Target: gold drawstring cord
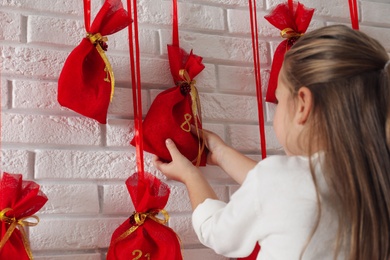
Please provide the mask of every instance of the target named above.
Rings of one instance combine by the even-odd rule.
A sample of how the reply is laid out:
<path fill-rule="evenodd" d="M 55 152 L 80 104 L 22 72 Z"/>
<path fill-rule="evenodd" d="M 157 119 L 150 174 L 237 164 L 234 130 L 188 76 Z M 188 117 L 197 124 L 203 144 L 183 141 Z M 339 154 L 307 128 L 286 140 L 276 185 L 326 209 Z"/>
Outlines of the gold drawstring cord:
<path fill-rule="evenodd" d="M 203 133 L 199 127 L 198 122 L 201 123 L 202 118 L 201 113 L 201 106 L 198 92 L 196 86 L 195 87 L 196 82 L 195 80 L 191 80 L 188 73 L 185 69 L 181 69 L 179 72 L 180 77 L 184 80 L 183 82 L 184 84 L 188 84 L 190 87 L 190 92 L 192 103 L 191 107 L 194 118 L 196 132 L 198 139 L 198 154 L 195 160 L 194 161 L 196 160 L 196 164 L 197 168 L 200 165 L 201 159 L 202 154 L 205 146 L 203 138 Z M 190 130 L 190 126 L 188 129 L 184 129 L 184 125 L 188 122 L 188 114 L 185 115 L 186 122 L 183 123 L 181 127 L 184 131 L 189 132 Z"/>
<path fill-rule="evenodd" d="M 154 210 L 146 213 L 134 212 L 131 218 L 133 218 L 135 222 L 135 224 L 127 230 L 120 236 L 115 240 L 115 244 L 116 243 L 124 239 L 135 231 L 140 226 L 144 223 L 147 218 L 149 218 L 155 221 L 160 224 L 164 224 L 163 225 L 167 223 L 169 219 L 169 215 L 167 211 L 163 209 L 161 210 Z M 161 219 L 156 216 L 160 213 L 163 214 L 164 218 L 162 219 Z"/>
<path fill-rule="evenodd" d="M 6 208 L 0 211 L 0 221 L 9 224 L 9 226 L 3 238 L 1 239 L 0 244 L 0 250 L 2 249 L 12 234 L 15 229 L 18 228 L 21 233 L 23 243 L 25 247 L 28 257 L 32 260 L 33 258 L 29 242 L 26 233 L 24 229 L 25 226 L 36 226 L 39 222 L 39 218 L 35 215 L 18 219 L 14 217 L 10 217 L 6 216 L 7 211 L 8 212 L 12 212 L 14 210 L 11 208 Z M 32 218 L 36 220 L 36 222 L 30 222 L 25 220 L 29 218 Z"/>
<path fill-rule="evenodd" d="M 86 39 L 87 37 L 90 41 L 96 48 L 98 52 L 105 64 L 105 68 L 104 70 L 107 74 L 105 78 L 104 77 L 104 81 L 109 82 L 111 83 L 111 87 L 110 102 L 112 101 L 114 93 L 115 83 L 115 79 L 112 67 L 105 53 L 105 51 L 102 46 L 104 43 L 108 41 L 108 37 L 104 37 L 99 33 L 94 34 L 88 33 L 87 34 Z"/>

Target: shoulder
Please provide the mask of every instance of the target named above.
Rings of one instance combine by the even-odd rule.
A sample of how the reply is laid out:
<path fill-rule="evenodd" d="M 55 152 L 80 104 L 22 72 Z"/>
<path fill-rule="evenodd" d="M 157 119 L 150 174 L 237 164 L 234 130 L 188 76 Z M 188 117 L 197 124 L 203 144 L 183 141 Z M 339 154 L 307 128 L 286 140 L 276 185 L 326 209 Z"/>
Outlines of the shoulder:
<path fill-rule="evenodd" d="M 273 233 L 276 229 L 282 232 L 292 233 L 307 232 L 306 227 L 301 230 L 297 226 L 309 225 L 316 214 L 318 205 L 316 188 L 310 169 L 310 161 L 309 157 L 295 156 L 271 156 L 258 163 L 248 175 L 243 185 L 252 190 L 255 197 L 254 201 L 257 214 L 261 224 L 272 223 L 273 228 L 265 229 L 265 232 Z"/>
<path fill-rule="evenodd" d="M 295 178 L 299 176 L 307 176 L 307 173 L 311 173 L 310 172 L 309 158 L 301 156 L 292 156 L 274 155 L 276 156 L 271 156 L 261 161 L 247 174 L 253 178 L 259 177 L 266 178 Z"/>
<path fill-rule="evenodd" d="M 278 155 L 274 155 L 266 158 L 259 162 L 256 167 L 262 167 L 283 168 L 293 168 L 291 169 L 298 168 L 304 168 L 308 166 L 309 162 L 309 157 L 303 156 L 296 156 Z"/>
<path fill-rule="evenodd" d="M 298 200 L 311 198 L 315 198 L 316 190 L 310 170 L 309 158 L 301 156 L 278 156 L 271 156 L 258 163 L 248 174 L 246 179 L 243 184 L 244 187 L 251 187 L 255 186 L 256 192 L 259 200 L 263 199 L 268 201 L 272 198 L 284 201 Z"/>

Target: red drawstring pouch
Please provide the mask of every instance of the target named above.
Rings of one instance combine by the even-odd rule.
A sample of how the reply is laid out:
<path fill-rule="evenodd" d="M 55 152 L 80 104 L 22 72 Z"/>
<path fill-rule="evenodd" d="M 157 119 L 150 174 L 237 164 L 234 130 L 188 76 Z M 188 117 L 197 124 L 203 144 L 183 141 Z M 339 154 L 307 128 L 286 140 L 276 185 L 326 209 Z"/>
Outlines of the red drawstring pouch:
<path fill-rule="evenodd" d="M 296 40 L 306 32 L 312 18 L 314 11 L 312 8 L 306 8 L 302 3 L 293 4 L 293 0 L 289 0 L 288 3 L 279 4 L 270 14 L 264 17 L 267 21 L 280 30 L 281 37 L 287 39 L 280 43 L 275 51 L 273 59 L 268 87 L 266 95 L 266 101 L 269 102 L 276 103 L 275 91 L 277 87 L 278 76 L 283 62 L 285 53 L 289 50 Z"/>
<path fill-rule="evenodd" d="M 181 48 L 179 46 L 177 15 L 177 2 L 174 0 L 173 25 L 173 44 L 167 46 L 170 69 L 175 85 L 174 87 L 168 89 L 157 95 L 143 121 L 143 150 L 156 155 L 162 160 L 168 162 L 172 160 L 165 144 L 166 138 L 171 138 L 175 143 L 182 154 L 197 166 L 203 166 L 206 164 L 207 152 L 201 137 L 202 121 L 200 102 L 194 79 L 204 68 L 202 61 L 202 57 L 196 55 L 191 51 L 189 54 Z M 195 126 L 196 134 L 191 133 L 191 125 Z M 134 138 L 130 144 L 135 145 Z"/>
<path fill-rule="evenodd" d="M 127 179 L 126 184 L 136 211 L 132 216 L 128 219 L 114 231 L 108 251 L 107 260 L 149 259 L 158 260 L 168 260 L 166 259 L 178 260 L 182 259 L 180 242 L 178 237 L 174 231 L 165 225 L 169 218 L 168 213 L 163 209 L 167 202 L 170 192 L 168 185 L 162 182 L 150 173 L 135 173 Z"/>
<path fill-rule="evenodd" d="M 23 181 L 21 174 L 10 174 L 4 172 L 1 177 L 0 186 L 0 231 L 1 235 L 0 246 L 0 259 L 13 259 L 24 260 L 33 259 L 27 235 L 24 229 L 25 227 L 38 225 L 39 217 L 32 215 L 35 213 L 40 209 L 41 209 L 48 199 L 44 193 L 40 191 L 40 186 L 32 181 Z M 30 222 L 30 218 L 34 220 L 34 222 Z"/>
<path fill-rule="evenodd" d="M 115 84 L 114 74 L 105 52 L 108 48 L 106 35 L 112 34 L 128 26 L 129 21 L 127 15 L 127 11 L 123 9 L 123 6 L 120 0 L 106 0 L 90 27 L 90 0 L 84 0 L 84 12 L 85 24 L 87 35 L 75 49 L 70 54 L 66 60 L 58 81 L 58 102 L 63 106 L 69 108 L 82 115 L 96 120 L 105 125 L 109 103 L 112 98 Z"/>

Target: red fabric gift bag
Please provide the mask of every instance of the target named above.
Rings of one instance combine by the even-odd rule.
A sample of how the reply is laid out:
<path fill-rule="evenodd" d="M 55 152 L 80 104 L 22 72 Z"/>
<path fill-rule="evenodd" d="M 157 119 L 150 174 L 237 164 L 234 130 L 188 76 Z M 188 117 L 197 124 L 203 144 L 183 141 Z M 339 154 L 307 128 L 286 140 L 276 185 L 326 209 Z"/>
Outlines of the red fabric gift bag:
<path fill-rule="evenodd" d="M 113 72 L 111 66 L 105 53 L 107 49 L 107 39 L 106 35 L 112 34 L 128 26 L 129 21 L 127 15 L 120 0 L 106 0 L 90 27 L 90 0 L 84 0 L 84 12 L 85 24 L 87 35 L 75 49 L 69 55 L 65 63 L 59 78 L 58 85 L 58 102 L 63 106 L 71 109 L 85 116 L 96 120 L 105 125 L 109 103 L 113 95 L 115 81 Z"/>
<path fill-rule="evenodd" d="M 266 95 L 266 101 L 269 102 L 276 103 L 275 91 L 277 87 L 278 76 L 283 62 L 285 53 L 289 50 L 296 40 L 306 32 L 312 18 L 314 11 L 312 8 L 307 8 L 301 3 L 294 4 L 292 0 L 289 0 L 288 3 L 279 4 L 270 14 L 264 17 L 268 21 L 277 28 L 281 30 L 280 36 L 287 39 L 280 43 L 275 51 L 273 59 L 268 87 Z"/>
<path fill-rule="evenodd" d="M 172 45 L 167 45 L 170 69 L 175 85 L 175 86 L 164 91 L 157 96 L 153 102 L 143 122 L 143 150 L 156 155 L 162 160 L 167 161 L 171 161 L 171 157 L 165 145 L 165 140 L 170 137 L 175 143 L 182 154 L 197 166 L 203 166 L 206 164 L 207 152 L 201 138 L 202 120 L 200 103 L 194 79 L 204 68 L 202 61 L 202 57 L 196 55 L 191 51 L 189 54 L 179 46 L 177 14 L 177 1 L 173 0 L 173 36 Z M 196 134 L 191 133 L 191 125 L 195 126 Z M 134 138 L 130 144 L 135 145 Z"/>
<path fill-rule="evenodd" d="M 168 185 L 162 182 L 150 173 L 135 173 L 127 179 L 126 185 L 136 210 L 136 212 L 120 226 L 113 233 L 107 256 L 107 260 L 149 259 L 156 260 L 182 260 L 180 243 L 179 238 L 173 230 L 165 225 L 169 218 L 168 214 L 163 209 L 167 202 L 170 192 Z"/>
<path fill-rule="evenodd" d="M 3 173 L 0 183 L 0 231 L 1 235 L 0 246 L 0 259 L 11 259 L 24 260 L 33 259 L 29 243 L 24 227 L 37 225 L 39 220 L 37 216 L 33 216 L 48 200 L 46 196 L 40 190 L 40 186 L 32 181 L 22 181 L 22 175 L 18 174 Z M 35 219 L 35 222 L 29 222 L 29 218 Z"/>

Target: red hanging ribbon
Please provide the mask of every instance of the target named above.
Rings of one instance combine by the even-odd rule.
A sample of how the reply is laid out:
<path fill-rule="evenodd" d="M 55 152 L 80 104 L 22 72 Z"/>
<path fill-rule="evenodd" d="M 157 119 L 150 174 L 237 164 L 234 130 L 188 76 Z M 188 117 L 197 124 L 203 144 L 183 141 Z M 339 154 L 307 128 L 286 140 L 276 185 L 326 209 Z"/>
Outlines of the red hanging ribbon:
<path fill-rule="evenodd" d="M 357 5 L 357 1 L 355 0 L 348 0 L 349 2 L 350 17 L 352 26 L 353 29 L 358 30 L 359 30 L 358 12 Z"/>
<path fill-rule="evenodd" d="M 257 95 L 258 111 L 258 115 L 260 135 L 261 151 L 263 160 L 266 156 L 266 150 L 265 129 L 264 122 L 263 103 L 262 90 L 261 85 L 260 62 L 259 48 L 258 37 L 257 16 L 256 11 L 256 0 L 249 0 L 250 21 L 251 25 L 252 44 L 253 50 L 254 66 L 256 86 Z"/>
<path fill-rule="evenodd" d="M 262 90 L 261 85 L 260 60 L 258 38 L 257 16 L 256 11 L 256 0 L 249 0 L 250 23 L 251 27 L 252 45 L 253 51 L 254 65 L 256 88 L 258 108 L 258 116 L 259 124 L 262 159 L 266 158 L 266 152 L 265 129 L 264 124 L 263 103 Z M 244 258 L 238 258 L 241 260 L 255 260 L 260 250 L 260 245 L 257 243 L 254 249 L 250 255 Z"/>
<path fill-rule="evenodd" d="M 90 26 L 91 8 L 91 0 L 84 0 L 84 18 L 85 28 L 87 32 L 89 32 L 91 31 Z"/>
<path fill-rule="evenodd" d="M 293 0 L 288 0 L 288 4 L 291 15 L 293 18 L 294 14 L 293 11 L 294 7 Z"/>
<path fill-rule="evenodd" d="M 172 19 L 173 23 L 172 40 L 172 45 L 179 47 L 179 35 L 178 30 L 179 32 L 178 25 L 178 17 L 177 12 L 178 14 L 178 8 L 177 1 L 174 0 L 173 3 L 173 15 Z"/>
<path fill-rule="evenodd" d="M 139 44 L 138 29 L 137 0 L 127 0 L 127 4 L 129 15 L 129 22 L 133 22 L 131 27 L 129 24 L 128 28 L 130 57 L 130 62 L 131 78 L 132 86 L 133 102 L 134 116 L 135 138 L 136 150 L 137 170 L 138 174 L 141 174 L 140 179 L 143 179 L 144 169 L 143 146 L 142 116 L 142 109 L 141 88 L 140 65 Z"/>

